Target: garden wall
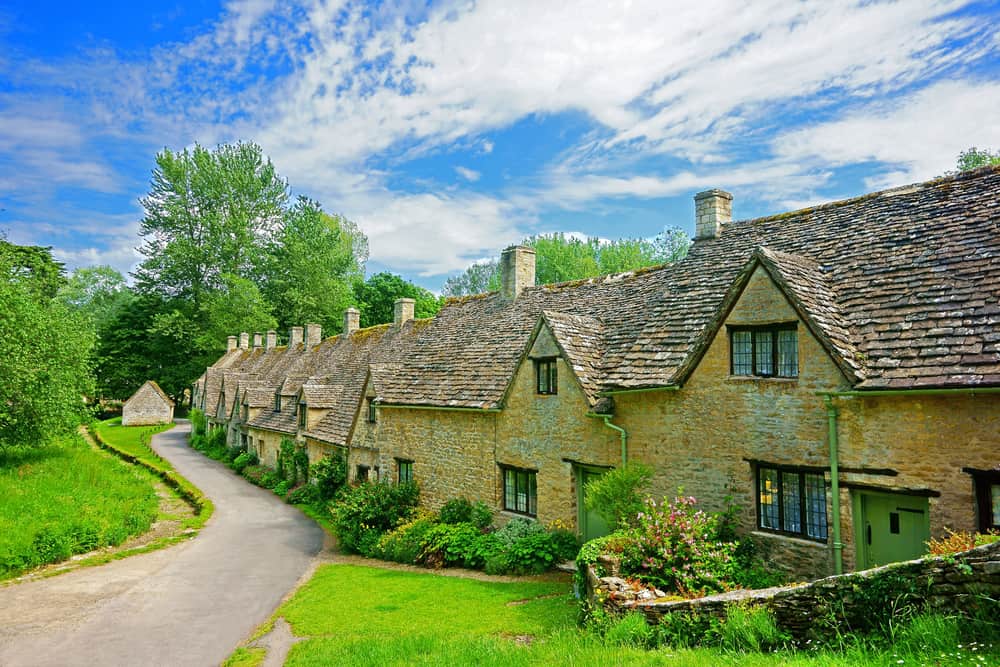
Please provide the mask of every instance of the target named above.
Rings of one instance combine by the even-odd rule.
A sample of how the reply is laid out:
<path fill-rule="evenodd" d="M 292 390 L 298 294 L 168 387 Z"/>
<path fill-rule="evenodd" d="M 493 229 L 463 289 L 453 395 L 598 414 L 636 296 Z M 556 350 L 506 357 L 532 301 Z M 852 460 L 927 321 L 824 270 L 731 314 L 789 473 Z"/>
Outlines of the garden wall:
<path fill-rule="evenodd" d="M 765 606 L 771 611 L 779 628 L 787 632 L 798 642 L 821 638 L 835 628 L 843 632 L 870 629 L 886 619 L 895 610 L 905 606 L 926 606 L 938 610 L 971 613 L 980 605 L 1000 599 L 1000 541 L 951 556 L 934 557 L 892 564 L 864 571 L 828 577 L 806 584 L 760 590 L 741 590 L 691 600 L 657 601 L 649 591 L 636 591 L 624 580 L 615 576 L 597 577 L 592 567 L 587 570 L 587 595 L 591 604 L 604 606 L 607 611 L 618 614 L 633 610 L 643 613 L 650 624 L 658 624 L 666 614 L 698 615 L 724 619 L 730 605 Z"/>

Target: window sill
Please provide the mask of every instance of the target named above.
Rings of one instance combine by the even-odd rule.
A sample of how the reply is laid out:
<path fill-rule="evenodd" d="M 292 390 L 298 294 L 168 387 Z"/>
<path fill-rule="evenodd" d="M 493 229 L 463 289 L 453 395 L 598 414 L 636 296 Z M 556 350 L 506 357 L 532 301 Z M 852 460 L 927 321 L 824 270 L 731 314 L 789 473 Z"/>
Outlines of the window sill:
<path fill-rule="evenodd" d="M 756 538 L 763 538 L 789 541 L 806 546 L 811 546 L 819 548 L 827 548 L 829 544 L 828 540 L 821 541 L 806 537 L 758 529 L 753 531 L 751 535 Z"/>
<path fill-rule="evenodd" d="M 513 510 L 505 509 L 501 509 L 498 514 L 505 517 L 509 519 L 514 518 L 522 518 L 537 522 L 537 514 L 531 514 L 523 513 Z"/>
<path fill-rule="evenodd" d="M 786 377 L 766 376 L 738 375 L 727 375 L 726 382 L 741 383 L 749 382 L 756 383 L 772 383 L 782 385 L 797 385 L 799 377 L 790 378 Z"/>

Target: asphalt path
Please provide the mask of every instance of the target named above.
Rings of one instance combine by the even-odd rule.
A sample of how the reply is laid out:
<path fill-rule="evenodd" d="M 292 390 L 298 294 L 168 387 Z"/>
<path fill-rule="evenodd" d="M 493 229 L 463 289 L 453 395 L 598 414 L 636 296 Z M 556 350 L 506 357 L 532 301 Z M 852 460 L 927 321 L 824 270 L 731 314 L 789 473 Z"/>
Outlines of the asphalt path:
<path fill-rule="evenodd" d="M 323 534 L 316 524 L 269 492 L 251 485 L 232 471 L 186 446 L 190 423 L 181 420 L 174 429 L 154 436 L 151 447 L 214 502 L 216 512 L 194 539 L 162 550 L 41 580 L 0 588 L 0 666 L 147 665 L 193 666 L 218 664 L 269 615 L 309 569 L 313 558 L 322 548 Z"/>

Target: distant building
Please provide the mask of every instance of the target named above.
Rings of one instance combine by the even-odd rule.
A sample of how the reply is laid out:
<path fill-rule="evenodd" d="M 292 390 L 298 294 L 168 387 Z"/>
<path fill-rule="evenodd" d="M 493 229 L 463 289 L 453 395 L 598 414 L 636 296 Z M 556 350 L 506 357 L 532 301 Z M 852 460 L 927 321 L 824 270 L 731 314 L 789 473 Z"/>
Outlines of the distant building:
<path fill-rule="evenodd" d="M 173 419 L 174 403 L 153 380 L 146 382 L 124 403 L 122 413 L 122 424 L 126 426 L 149 425 L 170 423 Z"/>

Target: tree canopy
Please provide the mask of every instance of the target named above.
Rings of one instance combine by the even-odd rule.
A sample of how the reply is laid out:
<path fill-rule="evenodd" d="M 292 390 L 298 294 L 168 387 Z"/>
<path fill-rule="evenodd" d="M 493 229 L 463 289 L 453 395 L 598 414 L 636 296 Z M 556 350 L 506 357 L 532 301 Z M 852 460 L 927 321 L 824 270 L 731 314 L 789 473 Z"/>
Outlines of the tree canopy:
<path fill-rule="evenodd" d="M 415 300 L 414 309 L 414 317 L 419 318 L 431 317 L 437 313 L 442 301 L 427 290 L 408 281 L 397 275 L 386 272 L 382 272 L 373 275 L 364 281 L 357 281 L 354 285 L 354 295 L 360 314 L 360 326 L 365 327 L 392 322 L 394 317 L 394 302 L 400 298 L 411 298 Z"/>
<path fill-rule="evenodd" d="M 975 147 L 971 147 L 968 149 L 960 152 L 956 163 L 957 171 L 960 172 L 976 169 L 981 167 L 1000 164 L 1000 151 L 991 151 L 988 149 L 979 149 Z"/>
<path fill-rule="evenodd" d="M 525 239 L 522 244 L 533 248 L 536 253 L 536 284 L 545 284 L 618 273 L 675 261 L 685 256 L 690 245 L 690 238 L 680 229 L 668 228 L 654 239 L 623 239 L 606 241 L 596 238 L 582 238 L 559 233 L 532 236 Z M 500 289 L 499 260 L 471 264 L 462 274 L 450 278 L 445 282 L 443 293 L 449 296 L 475 294 Z"/>
<path fill-rule="evenodd" d="M 92 323 L 83 315 L 53 297 L 64 280 L 62 265 L 54 261 L 48 248 L 16 246 L 0 239 L 0 360 L 0 449 L 18 446 L 37 446 L 74 429 L 81 421 L 86 411 L 83 397 L 92 395 L 93 385 L 91 358 L 94 339 Z"/>

